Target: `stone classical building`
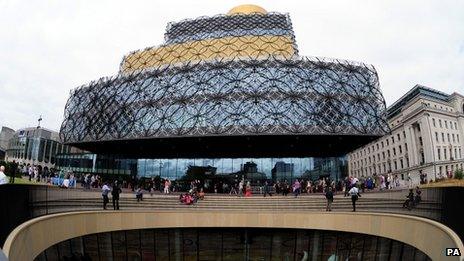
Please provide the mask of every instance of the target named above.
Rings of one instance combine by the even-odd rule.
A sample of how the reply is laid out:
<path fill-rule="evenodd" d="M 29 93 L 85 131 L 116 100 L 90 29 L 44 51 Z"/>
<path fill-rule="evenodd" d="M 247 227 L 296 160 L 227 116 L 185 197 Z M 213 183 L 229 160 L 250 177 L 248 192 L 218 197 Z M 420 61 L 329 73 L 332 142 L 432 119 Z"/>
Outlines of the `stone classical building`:
<path fill-rule="evenodd" d="M 464 159 L 464 96 L 455 92 L 450 95 L 441 92 L 421 85 L 417 85 L 387 109 L 389 125 L 391 129 L 391 133 L 355 150 L 348 154 L 349 166 L 349 174 L 357 177 L 391 173 L 392 175 L 398 174 L 402 179 L 406 179 L 408 172 L 414 183 L 419 183 L 421 172 L 427 175 L 427 180 L 434 180 L 447 174 L 454 173 L 455 170 L 463 168 Z"/>

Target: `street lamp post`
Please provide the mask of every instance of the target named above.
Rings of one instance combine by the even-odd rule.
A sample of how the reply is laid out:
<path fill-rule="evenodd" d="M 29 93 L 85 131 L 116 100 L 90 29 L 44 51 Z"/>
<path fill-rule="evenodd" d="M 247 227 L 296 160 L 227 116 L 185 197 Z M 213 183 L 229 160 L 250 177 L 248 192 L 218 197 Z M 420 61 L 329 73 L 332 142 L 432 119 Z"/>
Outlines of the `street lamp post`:
<path fill-rule="evenodd" d="M 31 154 L 32 162 L 32 163 L 33 170 L 36 162 L 36 155 L 38 161 L 40 142 L 40 138 L 38 144 L 36 144 L 37 132 L 41 127 L 40 128 L 40 124 L 42 120 L 42 116 L 40 115 L 38 120 L 38 124 L 37 126 L 33 131 L 32 142 L 33 140 L 32 145 L 33 146 L 31 152 L 32 156 Z M 35 153 L 36 151 L 36 146 L 37 148 L 37 154 Z M 32 174 L 34 174 L 33 172 Z"/>

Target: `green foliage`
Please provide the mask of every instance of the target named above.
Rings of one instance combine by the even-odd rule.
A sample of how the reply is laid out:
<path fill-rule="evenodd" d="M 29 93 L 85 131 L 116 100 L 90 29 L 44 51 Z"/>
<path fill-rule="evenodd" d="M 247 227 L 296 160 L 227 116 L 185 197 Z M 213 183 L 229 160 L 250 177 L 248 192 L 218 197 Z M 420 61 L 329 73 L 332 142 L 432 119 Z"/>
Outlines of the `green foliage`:
<path fill-rule="evenodd" d="M 10 162 L 0 161 L 0 166 L 5 166 L 5 175 L 9 176 L 13 176 L 15 165 L 17 169 L 17 164 L 15 164 L 12 162 Z M 16 176 L 20 176 L 20 172 L 18 171 L 16 171 Z"/>
<path fill-rule="evenodd" d="M 455 178 L 460 180 L 463 179 L 464 175 L 464 173 L 463 169 L 457 169 L 454 174 L 454 176 Z"/>

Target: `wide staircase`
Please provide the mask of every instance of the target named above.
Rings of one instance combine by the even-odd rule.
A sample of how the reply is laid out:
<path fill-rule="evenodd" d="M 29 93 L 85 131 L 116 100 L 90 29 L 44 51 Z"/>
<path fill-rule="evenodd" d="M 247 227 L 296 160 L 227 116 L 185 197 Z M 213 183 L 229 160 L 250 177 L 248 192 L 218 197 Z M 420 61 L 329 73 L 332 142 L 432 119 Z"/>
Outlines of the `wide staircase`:
<path fill-rule="evenodd" d="M 200 200 L 196 203 L 192 205 L 184 205 L 179 202 L 179 195 L 164 195 L 156 194 L 152 196 L 149 194 L 144 194 L 143 201 L 138 202 L 132 194 L 123 195 L 120 200 L 120 210 L 141 210 L 148 209 L 152 210 L 169 211 L 180 210 L 217 211 L 239 210 L 242 211 L 284 211 L 288 212 L 297 211 L 325 211 L 326 201 L 322 194 L 304 195 L 295 199 L 293 195 L 283 196 L 271 196 L 254 195 L 251 197 L 241 197 L 217 194 L 207 194 L 204 200 Z M 411 210 L 403 208 L 403 203 L 405 199 L 404 191 L 380 193 L 365 193 L 357 202 L 357 211 L 362 212 L 384 212 L 413 215 L 425 217 L 436 220 L 440 220 L 441 207 L 439 203 L 425 199 L 418 205 Z M 75 198 L 59 198 L 40 201 L 35 201 L 30 203 L 34 212 L 34 216 L 63 212 L 89 210 L 97 210 L 102 209 L 102 201 L 98 193 L 88 193 Z M 351 199 L 342 195 L 337 195 L 332 206 L 333 211 L 352 211 Z M 107 209 L 112 209 L 111 198 Z"/>

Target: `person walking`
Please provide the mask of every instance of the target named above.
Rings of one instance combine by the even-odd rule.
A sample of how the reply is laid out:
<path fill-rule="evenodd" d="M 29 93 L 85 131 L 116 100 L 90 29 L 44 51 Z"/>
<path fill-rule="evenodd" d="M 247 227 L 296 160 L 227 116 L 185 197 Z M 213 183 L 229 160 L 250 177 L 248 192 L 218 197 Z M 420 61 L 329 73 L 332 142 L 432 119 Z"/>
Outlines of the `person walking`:
<path fill-rule="evenodd" d="M 289 185 L 286 179 L 282 185 L 282 194 L 283 196 L 287 196 L 289 192 Z"/>
<path fill-rule="evenodd" d="M 354 186 L 349 190 L 349 194 L 351 197 L 353 209 L 352 211 L 355 212 L 356 210 L 356 202 L 360 196 L 358 188 L 355 186 Z"/>
<path fill-rule="evenodd" d="M 229 195 L 236 194 L 234 195 L 238 195 L 237 189 L 237 185 L 235 184 L 231 184 L 231 189 L 229 193 Z"/>
<path fill-rule="evenodd" d="M 332 206 L 331 208 L 334 198 L 333 194 L 332 189 L 331 187 L 328 187 L 326 192 L 325 195 L 325 196 L 327 200 L 326 211 L 332 211 Z"/>
<path fill-rule="evenodd" d="M 244 180 L 242 179 L 239 184 L 238 189 L 239 195 L 240 197 L 243 196 L 244 184 Z"/>
<path fill-rule="evenodd" d="M 308 180 L 307 183 L 306 187 L 306 191 L 308 194 L 312 192 L 312 189 L 311 180 Z"/>
<path fill-rule="evenodd" d="M 296 179 L 293 185 L 293 192 L 296 199 L 297 197 L 300 193 L 301 187 L 301 185 L 298 179 Z"/>
<path fill-rule="evenodd" d="M 12 173 L 12 174 L 9 181 L 11 183 L 15 183 L 15 177 L 18 170 L 18 162 L 17 164 L 15 160 L 13 160 L 12 163 L 11 167 Z M 1 185 L 1 180 L 0 183 Z"/>
<path fill-rule="evenodd" d="M 119 202 L 120 194 L 122 191 L 120 187 L 119 186 L 117 181 L 115 181 L 113 187 L 112 192 L 111 190 L 112 196 L 112 201 L 114 210 L 119 210 Z"/>
<path fill-rule="evenodd" d="M 268 193 L 270 197 L 271 196 L 273 195 L 270 193 L 270 187 L 267 180 L 266 182 L 265 180 L 263 189 L 264 191 L 264 196 L 265 198 Z"/>
<path fill-rule="evenodd" d="M 138 186 L 138 188 L 136 190 L 136 198 L 137 202 L 143 201 L 143 191 L 141 187 L 142 186 Z"/>
<path fill-rule="evenodd" d="M 33 168 L 31 164 L 28 169 L 29 182 L 30 181 L 32 181 L 33 173 Z"/>
<path fill-rule="evenodd" d="M 166 179 L 164 185 L 164 194 L 169 194 L 170 190 L 170 187 L 171 183 L 169 179 Z"/>
<path fill-rule="evenodd" d="M 10 181 L 8 181 L 8 177 L 5 175 L 4 170 L 5 172 L 5 168 L 4 166 L 0 166 L 0 185 L 6 184 Z"/>
<path fill-rule="evenodd" d="M 344 197 L 345 197 L 350 194 L 349 193 L 351 183 L 349 177 L 347 176 L 344 181 L 345 190 L 344 191 Z"/>
<path fill-rule="evenodd" d="M 251 197 L 252 195 L 252 189 L 251 184 L 250 186 L 248 182 L 246 186 L 245 197 Z"/>
<path fill-rule="evenodd" d="M 421 201 L 421 191 L 419 187 L 420 186 L 416 186 L 416 195 L 414 199 L 414 206 L 417 206 Z"/>
<path fill-rule="evenodd" d="M 108 185 L 107 182 L 105 182 L 102 188 L 103 205 L 103 209 L 105 210 L 108 208 L 106 207 L 108 202 L 109 202 L 108 194 L 111 190 Z"/>

